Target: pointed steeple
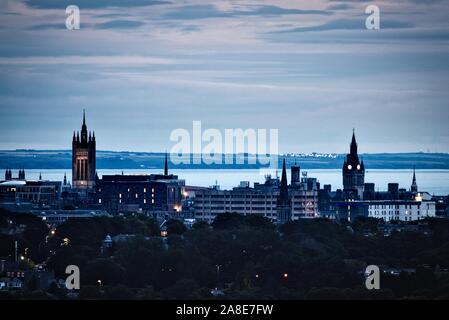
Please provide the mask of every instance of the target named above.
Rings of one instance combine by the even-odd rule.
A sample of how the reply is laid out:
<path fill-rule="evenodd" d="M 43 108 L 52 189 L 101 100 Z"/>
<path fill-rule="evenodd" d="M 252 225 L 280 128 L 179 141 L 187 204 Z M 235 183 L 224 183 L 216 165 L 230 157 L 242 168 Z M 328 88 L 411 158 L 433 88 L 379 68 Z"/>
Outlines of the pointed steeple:
<path fill-rule="evenodd" d="M 164 175 L 167 176 L 168 176 L 168 156 L 166 151 L 165 155 L 165 159 L 164 170 Z"/>
<path fill-rule="evenodd" d="M 81 143 L 87 143 L 88 141 L 88 136 L 87 127 L 85 119 L 85 111 L 83 108 L 83 122 L 81 130 Z"/>
<path fill-rule="evenodd" d="M 286 170 L 285 157 L 283 160 L 283 166 L 281 178 L 280 187 L 280 191 L 278 201 L 278 205 L 284 206 L 289 205 L 288 185 L 287 178 Z"/>
<path fill-rule="evenodd" d="M 63 185 L 66 186 L 67 185 L 67 181 L 66 172 L 64 172 L 64 176 Z"/>
<path fill-rule="evenodd" d="M 288 191 L 288 186 L 286 170 L 285 159 L 283 159 L 283 166 L 280 185 L 279 195 L 277 201 L 277 218 L 279 223 L 285 223 L 291 221 L 292 213 L 291 203 Z"/>
<path fill-rule="evenodd" d="M 39 175 L 39 180 L 42 180 L 42 176 L 41 171 Z"/>
<path fill-rule="evenodd" d="M 353 129 L 353 133 L 350 147 L 350 154 L 353 155 L 357 155 L 357 144 L 355 134 L 355 129 Z"/>
<path fill-rule="evenodd" d="M 414 166 L 413 170 L 413 174 L 412 183 L 410 191 L 415 193 L 418 192 L 418 188 L 416 179 L 415 166 Z"/>

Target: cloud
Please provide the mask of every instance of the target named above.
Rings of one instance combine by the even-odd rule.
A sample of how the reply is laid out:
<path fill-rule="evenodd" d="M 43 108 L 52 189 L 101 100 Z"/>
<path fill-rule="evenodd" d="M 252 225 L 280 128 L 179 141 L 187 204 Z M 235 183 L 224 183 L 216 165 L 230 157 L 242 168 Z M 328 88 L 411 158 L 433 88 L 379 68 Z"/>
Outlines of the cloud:
<path fill-rule="evenodd" d="M 95 27 L 97 29 L 132 29 L 137 28 L 143 25 L 144 25 L 144 23 L 140 21 L 126 20 L 112 20 L 107 22 L 96 24 Z"/>
<path fill-rule="evenodd" d="M 348 10 L 354 8 L 350 5 L 345 3 L 341 3 L 337 4 L 331 5 L 326 9 L 329 10 Z"/>
<path fill-rule="evenodd" d="M 170 19 L 183 20 L 189 20 L 209 18 L 215 18 L 228 17 L 233 16 L 229 12 L 225 12 L 217 10 L 214 5 L 189 5 L 187 6 L 183 6 L 171 11 L 164 15 L 164 18 Z"/>
<path fill-rule="evenodd" d="M 288 9 L 275 6 L 271 5 L 266 5 L 264 6 L 260 6 L 253 10 L 247 11 L 234 11 L 233 15 L 279 15 L 296 14 L 301 15 L 305 14 L 328 15 L 332 13 L 324 10 L 312 10 L 292 9 Z"/>
<path fill-rule="evenodd" d="M 171 2 L 160 0 L 75 0 L 77 1 L 69 0 L 25 0 L 26 4 L 31 7 L 41 9 L 56 9 L 65 8 L 70 5 L 76 4 L 78 7 L 83 8 L 95 9 L 109 7 L 135 7 L 148 6 L 152 5 L 167 4 Z"/>
<path fill-rule="evenodd" d="M 48 23 L 44 24 L 40 24 L 29 27 L 28 30 L 61 30 L 66 29 L 66 27 L 64 23 Z M 84 23 L 83 26 L 84 28 Z"/>
<path fill-rule="evenodd" d="M 307 27 L 303 27 L 295 28 L 281 31 L 273 32 L 276 33 L 304 32 L 326 31 L 335 30 L 360 30 L 365 29 L 365 19 L 356 20 L 356 19 L 341 19 L 332 21 L 319 25 Z M 381 20 L 381 29 L 397 29 L 412 28 L 414 25 L 408 22 L 395 21 L 391 20 Z"/>
<path fill-rule="evenodd" d="M 209 18 L 226 18 L 242 16 L 263 16 L 286 15 L 304 15 L 308 14 L 325 15 L 333 14 L 332 12 L 323 10 L 313 10 L 291 9 L 284 8 L 272 5 L 256 6 L 251 6 L 246 10 L 241 10 L 223 11 L 219 10 L 213 5 L 189 5 L 180 7 L 165 14 L 164 18 L 182 20 L 204 19 Z"/>

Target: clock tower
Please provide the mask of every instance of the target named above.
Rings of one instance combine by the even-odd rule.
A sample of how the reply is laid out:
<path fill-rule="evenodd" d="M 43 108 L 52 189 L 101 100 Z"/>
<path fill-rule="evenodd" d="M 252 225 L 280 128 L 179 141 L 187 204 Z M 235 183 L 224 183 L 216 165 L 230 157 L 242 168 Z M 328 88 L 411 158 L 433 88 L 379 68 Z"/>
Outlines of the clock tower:
<path fill-rule="evenodd" d="M 355 132 L 353 130 L 352 140 L 350 146 L 350 153 L 346 155 L 342 170 L 343 180 L 343 186 L 344 192 L 351 195 L 356 198 L 363 199 L 364 186 L 365 172 L 364 163 L 359 158 L 357 148 L 357 144 L 355 136 Z"/>

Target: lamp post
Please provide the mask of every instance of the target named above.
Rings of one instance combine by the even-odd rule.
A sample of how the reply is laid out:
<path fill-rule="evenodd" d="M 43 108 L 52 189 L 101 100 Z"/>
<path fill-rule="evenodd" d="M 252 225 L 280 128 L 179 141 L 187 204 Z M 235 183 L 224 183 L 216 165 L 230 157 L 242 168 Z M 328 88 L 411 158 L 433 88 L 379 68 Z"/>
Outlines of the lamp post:
<path fill-rule="evenodd" d="M 222 265 L 217 264 L 216 266 L 217 272 L 217 290 L 220 285 L 220 270 L 222 266 Z"/>

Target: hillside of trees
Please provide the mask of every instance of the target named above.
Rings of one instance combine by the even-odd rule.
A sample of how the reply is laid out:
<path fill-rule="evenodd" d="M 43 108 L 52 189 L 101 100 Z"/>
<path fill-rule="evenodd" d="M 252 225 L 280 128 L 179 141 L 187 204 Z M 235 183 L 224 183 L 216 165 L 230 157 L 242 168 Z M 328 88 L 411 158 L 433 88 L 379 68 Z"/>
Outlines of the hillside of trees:
<path fill-rule="evenodd" d="M 0 217 L 0 231 L 21 225 L 22 231 L 12 234 L 1 232 L 0 237 L 0 258 L 12 254 L 14 240 L 19 240 L 19 249 L 28 248 L 29 264 L 21 267 L 26 268 L 45 261 L 48 268 L 55 271 L 57 278 L 65 279 L 66 265 L 78 265 L 81 272 L 81 287 L 78 298 L 85 299 L 215 299 L 210 290 L 217 287 L 222 294 L 219 299 L 449 299 L 449 220 L 437 219 L 425 220 L 429 232 L 396 232 L 386 238 L 378 228 L 381 221 L 362 217 L 351 224 L 339 224 L 325 219 L 303 220 L 288 223 L 278 227 L 261 217 L 255 216 L 246 217 L 230 213 L 219 215 L 212 224 L 197 222 L 189 231 L 180 221 L 172 220 L 167 223 L 167 238 L 160 237 L 159 225 L 152 218 L 135 216 L 110 218 L 72 219 L 63 224 L 48 238 L 49 231 L 45 224 L 31 216 L 1 212 Z M 395 274 L 381 273 L 381 290 L 367 290 L 363 273 L 367 265 L 372 264 L 385 268 L 411 269 L 415 272 Z M 66 291 L 52 287 L 47 293 L 27 291 L 3 294 L 0 298 L 33 298 L 67 299 Z M 116 242 L 110 250 L 100 250 L 103 238 L 114 235 L 130 235 L 127 240 Z"/>

